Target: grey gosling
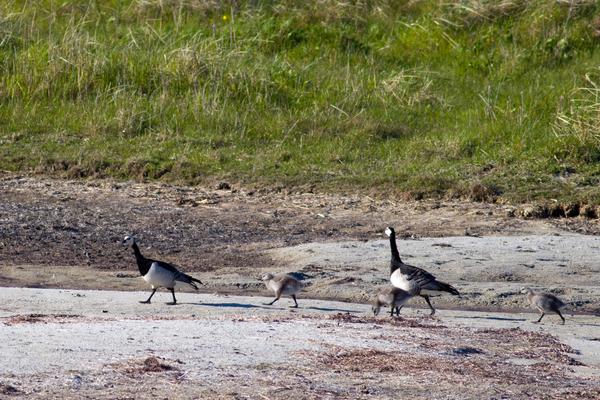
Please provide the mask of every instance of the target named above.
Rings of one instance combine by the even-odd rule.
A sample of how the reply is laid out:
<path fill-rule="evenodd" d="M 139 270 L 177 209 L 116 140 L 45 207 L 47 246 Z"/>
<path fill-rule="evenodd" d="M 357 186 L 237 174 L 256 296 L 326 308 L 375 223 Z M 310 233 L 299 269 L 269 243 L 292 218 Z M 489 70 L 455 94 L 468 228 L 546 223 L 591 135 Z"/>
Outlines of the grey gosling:
<path fill-rule="evenodd" d="M 403 306 L 412 296 L 407 292 L 401 289 L 392 286 L 386 288 L 379 291 L 375 300 L 372 306 L 373 315 L 377 316 L 379 313 L 382 306 L 390 306 L 391 310 L 390 312 L 390 316 L 393 317 L 395 312 L 398 317 L 400 316 L 400 310 Z"/>
<path fill-rule="evenodd" d="M 197 284 L 203 283 L 199 280 L 179 271 L 176 267 L 168 263 L 147 258 L 142 255 L 136 242 L 134 236 L 127 236 L 123 239 L 122 244 L 133 249 L 139 271 L 145 281 L 150 284 L 153 290 L 148 299 L 139 303 L 149 304 L 158 287 L 163 287 L 168 289 L 172 292 L 173 302 L 166 304 L 173 305 L 177 304 L 174 289 L 176 282 L 182 282 L 191 285 L 194 289 L 198 290 Z"/>
<path fill-rule="evenodd" d="M 453 295 L 459 295 L 457 289 L 446 283 L 438 280 L 430 273 L 420 268 L 410 265 L 404 263 L 400 258 L 396 243 L 394 228 L 387 227 L 384 232 L 390 239 L 391 258 L 390 265 L 390 280 L 392 285 L 407 292 L 412 296 L 419 296 L 425 299 L 431 311 L 431 315 L 435 315 L 435 310 L 431 304 L 428 293 L 435 292 L 447 292 Z"/>
<path fill-rule="evenodd" d="M 271 303 L 265 303 L 265 305 L 273 305 L 283 295 L 289 295 L 294 301 L 295 305 L 290 307 L 297 308 L 298 306 L 296 297 L 296 293 L 304 288 L 304 283 L 298 280 L 289 274 L 283 273 L 275 275 L 268 273 L 263 275 L 261 279 L 265 284 L 267 288 L 275 293 L 276 298 Z"/>
<path fill-rule="evenodd" d="M 522 291 L 527 293 L 527 296 L 530 306 L 540 311 L 541 315 L 539 319 L 534 322 L 539 323 L 545 315 L 546 312 L 553 312 L 559 315 L 562 320 L 562 324 L 565 325 L 565 319 L 559 310 L 566 305 L 563 301 L 554 295 L 547 293 L 540 293 L 534 292 L 531 288 L 527 288 Z"/>

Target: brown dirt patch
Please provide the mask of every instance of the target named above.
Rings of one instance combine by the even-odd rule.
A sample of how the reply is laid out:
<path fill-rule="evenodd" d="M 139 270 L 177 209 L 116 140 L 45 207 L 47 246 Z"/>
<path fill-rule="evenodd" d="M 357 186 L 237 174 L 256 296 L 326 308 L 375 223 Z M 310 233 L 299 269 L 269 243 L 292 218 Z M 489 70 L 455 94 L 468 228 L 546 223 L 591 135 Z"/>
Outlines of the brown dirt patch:
<path fill-rule="evenodd" d="M 434 385 L 440 390 L 453 387 L 509 387 L 515 398 L 530 398 L 564 399 L 597 398 L 600 394 L 600 386 L 597 381 L 572 375 L 572 365 L 581 365 L 572 358 L 573 349 L 547 334 L 524 331 L 520 329 L 467 329 L 460 331 L 445 329 L 438 332 L 424 328 L 427 332 L 414 333 L 408 337 L 401 331 L 391 339 L 400 343 L 410 339 L 415 345 L 415 351 L 405 349 L 392 351 L 369 348 L 348 349 L 340 346 L 330 346 L 326 351 L 302 352 L 303 356 L 311 358 L 315 364 L 315 368 L 330 368 L 334 374 L 360 376 L 376 374 L 381 380 L 394 382 L 399 376 L 415 385 Z M 517 362 L 524 359 L 531 362 Z M 471 398 L 465 393 L 466 398 Z"/>
<path fill-rule="evenodd" d="M 0 319 L 5 325 L 25 324 L 32 323 L 41 323 L 45 324 L 50 323 L 64 323 L 71 322 L 77 319 L 84 318 L 80 315 L 60 314 L 42 314 L 32 313 L 34 314 L 17 315 Z"/>
<path fill-rule="evenodd" d="M 135 269 L 133 256 L 118 244 L 126 234 L 136 233 L 142 250 L 147 256 L 164 259 L 182 266 L 187 271 L 218 271 L 224 268 L 260 268 L 273 263 L 264 251 L 272 248 L 310 242 L 348 239 L 361 240 L 381 238 L 381 227 L 394 224 L 403 226 L 402 235 L 407 237 L 461 235 L 467 233 L 473 235 L 525 231 L 539 224 L 535 221 L 526 221 L 509 216 L 514 207 L 491 204 L 450 201 L 399 202 L 351 194 L 322 194 L 273 188 L 258 190 L 222 186 L 222 190 L 161 184 L 121 183 L 110 181 L 65 181 L 7 176 L 0 180 L 0 258 L 10 265 L 49 265 L 82 266 L 112 270 Z"/>
<path fill-rule="evenodd" d="M 171 373 L 175 378 L 182 377 L 180 368 L 172 364 L 184 364 L 180 360 L 170 361 L 163 358 L 152 356 L 141 359 L 133 359 L 110 364 L 110 367 L 130 377 L 139 377 L 146 374 L 163 373 Z"/>
<path fill-rule="evenodd" d="M 24 393 L 23 392 L 17 388 L 9 384 L 0 383 L 0 394 L 7 396 L 20 396 Z"/>

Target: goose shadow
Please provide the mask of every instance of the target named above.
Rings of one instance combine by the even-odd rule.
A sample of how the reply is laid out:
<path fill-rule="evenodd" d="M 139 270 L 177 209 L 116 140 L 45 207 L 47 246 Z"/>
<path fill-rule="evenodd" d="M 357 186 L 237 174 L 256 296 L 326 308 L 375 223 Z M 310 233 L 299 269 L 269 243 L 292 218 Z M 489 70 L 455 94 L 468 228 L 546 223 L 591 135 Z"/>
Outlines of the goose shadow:
<path fill-rule="evenodd" d="M 258 305 L 243 303 L 181 303 L 179 304 L 184 304 L 200 306 L 218 307 L 223 308 L 254 308 L 271 309 L 271 307 L 269 307 Z"/>
<path fill-rule="evenodd" d="M 596 327 L 600 326 L 600 324 L 588 323 L 579 323 L 579 325 L 585 326 L 589 326 Z"/>
<path fill-rule="evenodd" d="M 453 318 L 460 319 L 484 319 L 488 320 L 509 321 L 527 321 L 527 319 L 525 318 L 514 318 L 504 317 L 484 316 L 457 316 Z"/>

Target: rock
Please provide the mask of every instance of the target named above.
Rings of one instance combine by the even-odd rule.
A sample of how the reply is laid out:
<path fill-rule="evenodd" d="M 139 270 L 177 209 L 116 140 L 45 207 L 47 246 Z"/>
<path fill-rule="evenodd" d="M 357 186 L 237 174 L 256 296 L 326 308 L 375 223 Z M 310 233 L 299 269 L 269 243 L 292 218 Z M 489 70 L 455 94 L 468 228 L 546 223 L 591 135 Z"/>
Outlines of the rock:
<path fill-rule="evenodd" d="M 460 347 L 452 349 L 452 353 L 453 355 L 466 356 L 474 354 L 482 354 L 483 352 L 482 350 L 472 347 Z"/>

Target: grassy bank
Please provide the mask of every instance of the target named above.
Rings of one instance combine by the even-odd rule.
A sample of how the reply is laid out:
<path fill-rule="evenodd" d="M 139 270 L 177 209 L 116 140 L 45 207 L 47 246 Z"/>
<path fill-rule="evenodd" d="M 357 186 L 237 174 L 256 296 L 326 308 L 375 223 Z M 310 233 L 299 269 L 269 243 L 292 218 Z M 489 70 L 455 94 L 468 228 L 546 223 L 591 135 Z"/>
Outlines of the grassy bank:
<path fill-rule="evenodd" d="M 594 202 L 600 201 L 600 104 L 597 87 L 600 83 L 600 19 L 594 16 L 600 8 L 595 1 L 415 1 L 376 0 L 366 1 L 161 1 L 25 1 L 7 0 L 0 5 L 0 170 L 31 171 L 58 175 L 180 180 L 191 183 L 224 178 L 256 183 L 313 184 L 323 188 L 370 188 L 415 196 L 464 195 L 477 200 L 499 196 L 512 202 L 548 198 Z"/>

